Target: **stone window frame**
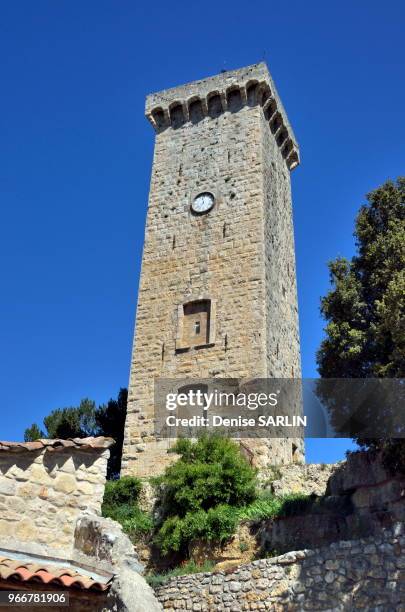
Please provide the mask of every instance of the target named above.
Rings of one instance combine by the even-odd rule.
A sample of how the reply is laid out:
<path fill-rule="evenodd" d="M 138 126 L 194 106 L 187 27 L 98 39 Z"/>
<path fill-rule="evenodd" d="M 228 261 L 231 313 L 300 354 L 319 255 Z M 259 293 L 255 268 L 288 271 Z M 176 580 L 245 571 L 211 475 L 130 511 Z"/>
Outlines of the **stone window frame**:
<path fill-rule="evenodd" d="M 216 331 L 216 300 L 211 298 L 212 297 L 204 295 L 188 299 L 188 300 L 177 305 L 177 328 L 175 342 L 175 352 L 183 352 L 193 350 L 199 350 L 203 348 L 211 347 L 215 345 Z M 184 308 L 186 305 L 204 301 L 209 303 L 208 330 L 208 342 L 204 342 L 200 344 L 191 346 L 184 342 L 183 329 L 185 315 L 184 314 Z"/>

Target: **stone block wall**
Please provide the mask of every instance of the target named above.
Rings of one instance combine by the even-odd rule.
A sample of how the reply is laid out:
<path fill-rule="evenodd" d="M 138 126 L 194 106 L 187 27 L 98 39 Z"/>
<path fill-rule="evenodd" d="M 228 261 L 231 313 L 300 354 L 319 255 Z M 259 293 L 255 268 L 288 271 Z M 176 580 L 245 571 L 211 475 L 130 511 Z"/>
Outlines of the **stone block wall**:
<path fill-rule="evenodd" d="M 309 611 L 340 611 L 367 610 L 380 611 L 405 609 L 405 540 L 403 524 L 399 523 L 393 529 L 381 531 L 380 536 L 367 539 L 342 541 L 317 549 L 291 552 L 275 558 L 263 559 L 239 567 L 232 571 L 189 575 L 170 579 L 167 583 L 156 589 L 157 598 L 168 612 L 191 610 L 235 612 L 249 610 L 271 610 L 279 612 Z"/>
<path fill-rule="evenodd" d="M 86 444 L 86 439 L 77 442 L 47 440 L 24 444 L 12 443 L 0 443 L 0 547 L 7 549 L 66 558 L 70 557 L 73 546 L 76 522 L 80 514 L 84 511 L 100 514 L 106 475 L 107 461 L 109 454 L 108 447 L 114 442 L 110 439 L 94 438 Z"/>
<path fill-rule="evenodd" d="M 150 95 L 147 100 L 146 111 L 156 131 L 156 136 L 137 309 L 136 326 L 130 377 L 122 473 L 146 477 L 161 472 L 176 456 L 166 454 L 171 442 L 154 432 L 154 378 L 183 379 L 300 377 L 298 320 L 290 184 L 290 170 L 298 164 L 298 146 L 265 63 L 258 64 Z M 186 304 L 210 300 L 210 338 L 205 346 L 179 345 L 179 316 Z M 255 465 L 284 464 L 303 459 L 303 440 L 262 439 L 248 442 Z M 207 215 L 194 215 L 190 209 L 193 198 L 204 191 L 215 195 L 215 205 Z"/>

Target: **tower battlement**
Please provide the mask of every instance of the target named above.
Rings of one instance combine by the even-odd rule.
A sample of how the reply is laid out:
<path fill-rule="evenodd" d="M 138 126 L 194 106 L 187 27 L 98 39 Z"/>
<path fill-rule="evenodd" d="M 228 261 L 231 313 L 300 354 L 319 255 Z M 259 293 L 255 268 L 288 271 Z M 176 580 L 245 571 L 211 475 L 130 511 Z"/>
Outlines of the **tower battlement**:
<path fill-rule="evenodd" d="M 299 148 L 290 123 L 266 64 L 259 63 L 241 69 L 226 71 L 220 74 L 148 95 L 146 99 L 145 113 L 155 130 L 159 132 L 169 127 L 176 128 L 188 123 L 195 123 L 207 117 L 214 118 L 227 111 L 236 112 L 245 105 L 250 106 L 261 105 L 267 122 L 272 133 L 290 170 L 294 169 L 299 163 Z"/>

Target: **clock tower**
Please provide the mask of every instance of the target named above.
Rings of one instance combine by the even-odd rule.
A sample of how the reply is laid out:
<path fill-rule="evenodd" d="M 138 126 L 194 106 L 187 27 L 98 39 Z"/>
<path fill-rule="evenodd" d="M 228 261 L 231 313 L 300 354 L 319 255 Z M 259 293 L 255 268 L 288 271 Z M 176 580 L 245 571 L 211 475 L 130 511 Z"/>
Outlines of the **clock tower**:
<path fill-rule="evenodd" d="M 146 101 L 146 115 L 154 128 L 156 136 L 137 310 L 135 336 L 132 356 L 122 473 L 149 476 L 161 472 L 174 458 L 166 453 L 173 441 L 154 436 L 154 378 L 190 379 L 223 378 L 296 378 L 301 377 L 294 245 L 290 182 L 290 173 L 299 163 L 299 150 L 290 124 L 266 65 L 260 63 L 150 95 Z M 243 446 L 253 463 L 260 467 L 303 460 L 303 441 L 299 439 L 262 439 L 257 441 L 243 440 Z"/>

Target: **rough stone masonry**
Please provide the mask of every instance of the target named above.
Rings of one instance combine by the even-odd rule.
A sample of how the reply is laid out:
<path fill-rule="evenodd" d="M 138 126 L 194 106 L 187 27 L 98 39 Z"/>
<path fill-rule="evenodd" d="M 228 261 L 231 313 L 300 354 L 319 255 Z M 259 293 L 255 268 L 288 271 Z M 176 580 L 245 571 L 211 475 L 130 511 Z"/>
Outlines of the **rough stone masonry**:
<path fill-rule="evenodd" d="M 26 443 L 0 442 L 0 546 L 23 552 L 50 555 L 67 558 L 71 555 L 77 518 L 85 510 L 100 515 L 104 490 L 105 478 L 109 449 L 114 440 L 106 438 L 86 438 L 74 441 L 68 440 L 41 440 Z"/>
<path fill-rule="evenodd" d="M 110 437 L 64 439 L 44 439 L 31 442 L 0 442 L 0 591 L 33 591 L 47 595 L 51 592 L 69 591 L 69 609 L 73 612 L 105 612 L 113 610 L 124 612 L 156 612 L 162 608 L 141 574 L 143 569 L 131 543 L 119 524 L 100 516 L 104 489 L 109 448 L 114 443 Z M 21 606 L 15 605 L 14 609 L 20 611 L 41 609 L 25 603 Z M 58 610 L 66 610 L 64 606 L 57 606 Z"/>
<path fill-rule="evenodd" d="M 305 611 L 342 612 L 365 610 L 376 612 L 403 611 L 404 591 L 405 548 L 404 525 L 398 522 L 393 529 L 382 530 L 380 536 L 350 541 L 343 540 L 318 549 L 293 551 L 278 557 L 258 560 L 246 565 L 239 566 L 232 571 L 189 575 L 172 578 L 156 590 L 158 598 L 167 612 L 177 612 L 189 610 L 212 612 L 233 612 L 255 610 L 271 610 L 275 612 L 301 612 Z"/>
<path fill-rule="evenodd" d="M 123 474 L 152 475 L 161 471 L 174 457 L 166 454 L 171 442 L 154 435 L 154 378 L 191 379 L 232 377 L 245 380 L 270 377 L 293 378 L 301 376 L 295 260 L 290 183 L 290 172 L 299 162 L 299 151 L 293 132 L 266 65 L 261 63 L 147 96 L 146 113 L 155 130 L 156 136 L 136 319 L 136 327 L 130 377 L 128 407 L 122 468 Z M 304 456 L 302 439 L 268 439 L 248 442 L 254 463 L 259 466 L 300 462 Z M 209 210 L 192 210 L 197 203 L 211 202 Z"/>

